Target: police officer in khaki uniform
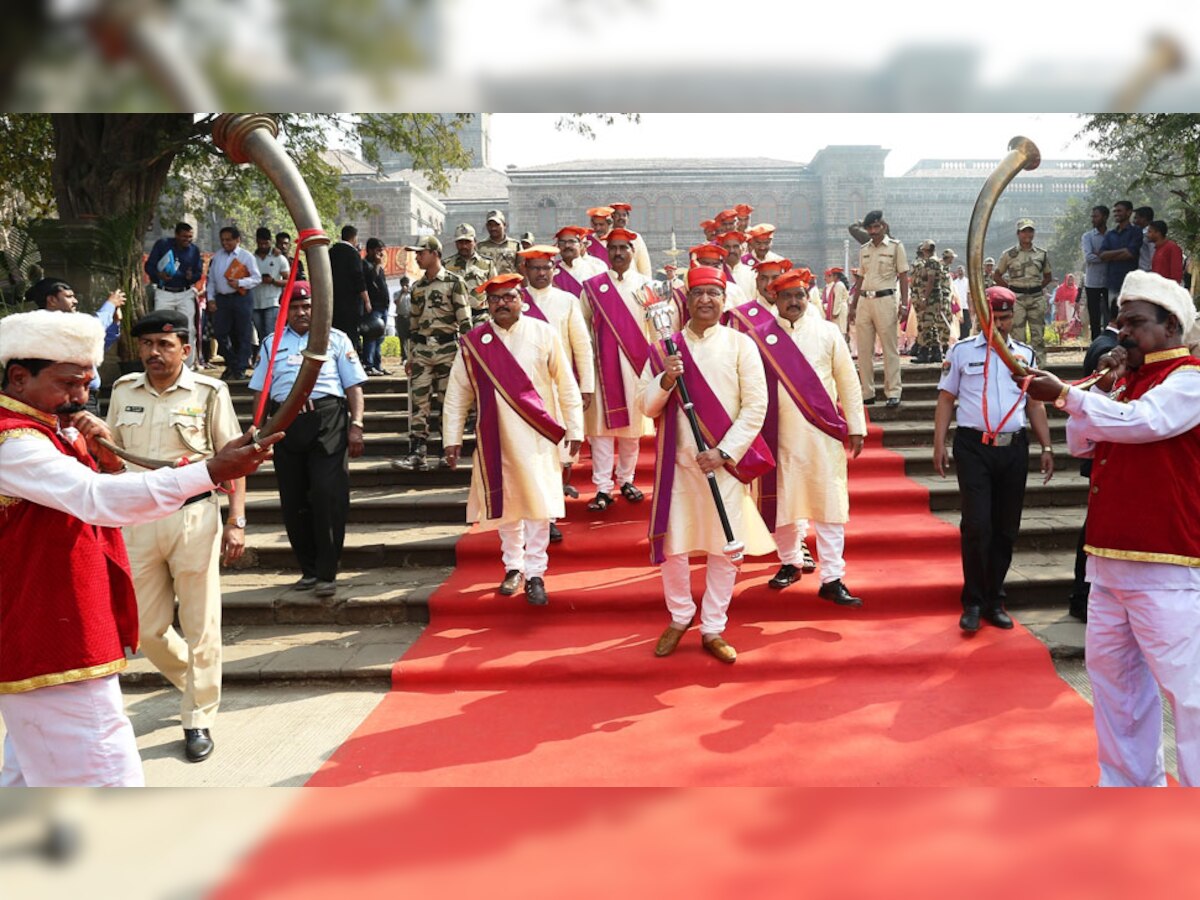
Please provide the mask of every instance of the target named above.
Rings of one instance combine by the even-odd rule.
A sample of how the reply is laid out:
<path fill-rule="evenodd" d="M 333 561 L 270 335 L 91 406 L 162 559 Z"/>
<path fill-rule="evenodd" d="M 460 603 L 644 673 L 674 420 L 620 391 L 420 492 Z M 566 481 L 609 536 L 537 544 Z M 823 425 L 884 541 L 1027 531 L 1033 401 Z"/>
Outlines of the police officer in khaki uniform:
<path fill-rule="evenodd" d="M 517 253 L 522 249 L 519 242 L 507 236 L 505 215 L 500 210 L 490 210 L 487 214 L 485 226 L 489 236 L 487 240 L 479 242 L 476 249 L 479 254 L 492 262 L 495 268 L 495 274 L 513 273 L 517 271 Z"/>
<path fill-rule="evenodd" d="M 1032 219 L 1022 218 L 1017 221 L 1018 245 L 1005 251 L 993 274 L 995 284 L 1010 289 L 1016 296 L 1013 321 L 1013 333 L 1017 340 L 1024 341 L 1027 324 L 1029 332 L 1029 343 L 1035 350 L 1037 367 L 1044 367 L 1046 360 L 1044 333 L 1047 307 L 1043 289 L 1052 281 L 1052 272 L 1046 251 L 1033 244 L 1035 229 Z"/>
<path fill-rule="evenodd" d="M 908 309 L 909 295 L 909 266 L 903 244 L 887 235 L 887 227 L 881 210 L 871 210 L 862 221 L 870 239 L 860 247 L 859 269 L 855 276 L 851 314 L 856 326 L 859 372 L 865 406 L 875 403 L 874 361 L 874 346 L 877 333 L 883 349 L 886 406 L 899 407 L 901 400 L 902 387 L 898 349 L 898 309 Z"/>
<path fill-rule="evenodd" d="M 411 289 L 411 355 L 404 365 L 409 378 L 410 414 L 409 457 L 391 461 L 394 468 L 418 470 L 425 469 L 430 420 L 436 414 L 439 418 L 452 367 L 458 348 L 458 338 L 473 326 L 465 281 L 441 263 L 441 241 L 430 235 L 407 249 L 415 252 L 417 264 L 425 273 Z"/>
<path fill-rule="evenodd" d="M 478 324 L 487 318 L 487 303 L 474 289 L 497 274 L 495 264 L 488 258 L 481 255 L 476 245 L 476 233 L 474 227 L 467 223 L 462 223 L 455 228 L 455 244 L 458 252 L 453 256 L 440 263 L 440 267 L 460 277 L 465 284 L 472 324 Z M 441 245 L 438 241 L 438 251 L 440 260 Z"/>
<path fill-rule="evenodd" d="M 206 759 L 215 747 L 209 731 L 217 713 L 221 691 L 221 604 L 219 562 L 239 559 L 244 549 L 245 480 L 239 478 L 233 485 L 226 524 L 222 530 L 217 492 L 202 493 L 187 500 L 179 511 L 155 522 L 125 527 L 124 532 L 138 602 L 142 652 L 182 694 L 181 714 L 187 760 L 197 762 Z M 195 373 L 184 364 L 191 350 L 188 317 L 173 309 L 160 309 L 141 318 L 132 328 L 146 372 L 123 376 L 114 384 L 106 420 L 117 444 L 135 454 L 162 459 L 208 459 L 241 432 L 228 389 L 222 381 Z M 177 598 L 181 636 L 173 627 Z"/>

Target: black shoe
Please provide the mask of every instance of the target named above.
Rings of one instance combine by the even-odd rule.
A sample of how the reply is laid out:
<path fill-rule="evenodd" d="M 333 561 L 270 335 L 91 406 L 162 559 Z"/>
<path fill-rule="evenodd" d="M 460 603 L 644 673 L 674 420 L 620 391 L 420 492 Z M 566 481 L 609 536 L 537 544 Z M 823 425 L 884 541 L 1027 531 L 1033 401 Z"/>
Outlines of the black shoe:
<path fill-rule="evenodd" d="M 969 607 L 962 614 L 959 621 L 959 626 L 962 631 L 969 633 L 975 633 L 981 628 L 980 617 L 980 610 L 976 607 Z"/>
<path fill-rule="evenodd" d="M 892 398 L 888 398 L 885 404 L 886 408 L 898 408 L 901 404 L 901 400 L 897 397 Z"/>
<path fill-rule="evenodd" d="M 185 756 L 189 762 L 199 762 L 208 758 L 213 751 L 215 744 L 207 728 L 184 728 L 185 744 Z"/>
<path fill-rule="evenodd" d="M 336 592 L 336 583 L 333 579 L 328 581 L 318 581 L 315 586 L 314 596 L 327 598 L 335 596 Z"/>
<path fill-rule="evenodd" d="M 773 589 L 781 590 L 800 580 L 802 571 L 795 566 L 788 564 L 784 564 L 770 580 L 767 585 Z"/>
<path fill-rule="evenodd" d="M 940 348 L 935 348 L 931 351 L 927 362 L 935 364 L 940 364 L 943 360 L 943 355 L 941 349 Z"/>
<path fill-rule="evenodd" d="M 548 598 L 545 589 L 542 577 L 530 577 L 525 584 L 525 595 L 528 603 L 537 606 L 544 606 L 548 604 Z"/>
<path fill-rule="evenodd" d="M 802 541 L 801 546 L 803 556 L 801 570 L 803 574 L 811 574 L 815 572 L 817 567 L 816 562 L 806 544 Z"/>
<path fill-rule="evenodd" d="M 1068 614 L 1073 617 L 1084 623 L 1087 623 L 1087 605 L 1088 601 L 1086 596 L 1080 597 L 1073 595 L 1069 598 L 1069 603 Z"/>
<path fill-rule="evenodd" d="M 498 594 L 505 596 L 510 596 L 516 593 L 521 586 L 524 580 L 523 574 L 518 570 L 507 570 L 504 579 L 498 588 Z"/>
<path fill-rule="evenodd" d="M 298 591 L 307 591 L 311 590 L 316 586 L 318 579 L 314 576 L 304 576 L 292 585 L 292 589 Z"/>
<path fill-rule="evenodd" d="M 425 443 L 420 443 L 412 446 L 410 453 L 410 466 L 413 471 L 424 471 L 427 467 L 426 457 L 427 453 L 427 448 Z"/>
<path fill-rule="evenodd" d="M 555 523 L 551 522 L 549 528 L 549 543 L 561 543 L 563 540 L 563 535 L 562 533 Z"/>
<path fill-rule="evenodd" d="M 870 406 L 875 404 L 876 400 L 874 396 L 869 397 L 865 397 L 862 402 L 864 406 Z"/>
<path fill-rule="evenodd" d="M 997 609 L 984 611 L 981 616 L 994 626 L 1005 630 L 1013 628 L 1013 620 L 1002 607 Z"/>
<path fill-rule="evenodd" d="M 926 347 L 920 346 L 910 359 L 914 363 L 923 364 L 928 362 L 928 351 Z"/>
<path fill-rule="evenodd" d="M 863 605 L 862 599 L 851 595 L 842 581 L 840 579 L 822 584 L 817 595 L 823 599 L 829 600 L 840 606 L 857 608 Z"/>

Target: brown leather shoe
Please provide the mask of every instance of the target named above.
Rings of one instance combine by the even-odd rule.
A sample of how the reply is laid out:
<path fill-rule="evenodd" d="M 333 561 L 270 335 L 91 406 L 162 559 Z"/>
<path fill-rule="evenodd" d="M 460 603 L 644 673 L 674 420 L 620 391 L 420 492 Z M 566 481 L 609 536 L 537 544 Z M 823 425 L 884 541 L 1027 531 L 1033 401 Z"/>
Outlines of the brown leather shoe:
<path fill-rule="evenodd" d="M 737 653 L 735 649 L 720 636 L 716 636 L 703 639 L 702 643 L 705 650 L 722 662 L 731 664 L 735 662 L 737 657 Z"/>
<path fill-rule="evenodd" d="M 658 657 L 665 657 L 674 652 L 687 629 L 679 629 L 673 625 L 666 628 L 660 637 L 656 645 L 654 653 Z"/>
<path fill-rule="evenodd" d="M 519 570 L 508 570 L 504 579 L 497 590 L 499 594 L 505 596 L 512 596 L 520 589 L 524 581 L 524 576 Z"/>

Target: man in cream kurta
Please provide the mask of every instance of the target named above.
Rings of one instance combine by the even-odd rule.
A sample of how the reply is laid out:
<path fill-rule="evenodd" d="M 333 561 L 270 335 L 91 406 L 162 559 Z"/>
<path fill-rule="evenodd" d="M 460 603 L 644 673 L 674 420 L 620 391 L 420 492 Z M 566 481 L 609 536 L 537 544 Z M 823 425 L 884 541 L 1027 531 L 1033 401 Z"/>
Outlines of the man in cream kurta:
<path fill-rule="evenodd" d="M 578 226 L 565 226 L 556 233 L 555 239 L 559 254 L 559 260 L 553 278 L 555 286 L 577 297 L 581 295 L 583 282 L 592 277 L 606 271 L 607 267 L 601 260 L 586 254 L 584 247 L 584 240 L 588 233 L 588 229 Z"/>
<path fill-rule="evenodd" d="M 706 243 L 690 248 L 689 253 L 694 265 L 710 267 L 721 269 L 725 266 L 728 255 L 723 247 L 714 243 Z M 725 309 L 728 310 L 746 303 L 755 297 L 756 293 L 753 289 L 748 293 L 743 291 L 736 281 L 727 281 L 725 288 Z"/>
<path fill-rule="evenodd" d="M 697 267 L 688 272 L 689 322 L 681 334 L 698 370 L 688 377 L 704 379 L 733 423 L 715 448 L 699 453 L 684 412 L 677 404 L 672 411 L 666 408 L 684 368 L 678 355 L 666 356 L 664 373 L 656 376 L 647 365 L 638 385 L 638 407 L 649 417 L 665 413 L 677 416 L 677 444 L 664 550 L 666 558 L 661 567 L 665 599 L 672 622 L 658 642 L 655 653 L 661 657 L 672 653 L 697 612 L 690 585 L 689 554 L 706 555 L 706 589 L 701 602 L 701 635 L 704 648 L 723 662 L 734 662 L 737 652 L 722 638 L 737 571 L 736 565 L 724 555 L 725 539 L 705 472 L 714 471 L 734 536 L 745 544 L 747 555 L 762 555 L 771 551 L 772 539 L 750 496 L 749 489 L 723 468 L 726 461 L 741 461 L 761 429 L 767 407 L 766 382 L 761 358 L 750 338 L 718 323 L 724 304 L 724 275 L 712 267 Z"/>
<path fill-rule="evenodd" d="M 597 492 L 588 509 L 604 510 L 614 502 L 614 493 L 617 486 L 627 501 L 635 503 L 643 500 L 643 494 L 633 483 L 641 436 L 650 432 L 650 423 L 637 411 L 635 400 L 640 372 L 620 353 L 621 396 L 607 396 L 600 390 L 584 416 L 585 431 L 591 448 L 593 471 L 592 479 Z M 633 269 L 633 234 L 621 229 L 614 229 L 609 233 L 607 245 L 611 268 L 607 272 L 588 280 L 580 299 L 583 315 L 592 325 L 593 338 L 602 324 L 597 318 L 601 314 L 594 308 L 591 296 L 606 295 L 614 286 L 625 307 L 639 324 L 648 342 L 656 337 L 646 319 L 644 306 L 650 280 Z M 629 424 L 622 427 L 609 427 L 605 415 L 607 407 L 625 406 L 629 411 Z M 599 379 L 600 360 L 596 360 Z"/>
<path fill-rule="evenodd" d="M 826 320 L 834 323 L 845 340 L 848 332 L 849 290 L 841 278 L 843 271 L 839 266 L 825 271 L 825 287 L 820 299 L 820 308 L 821 314 Z"/>
<path fill-rule="evenodd" d="M 798 580 L 804 563 L 803 545 L 810 520 L 815 527 L 822 585 L 818 595 L 844 606 L 861 606 L 861 600 L 850 595 L 842 580 L 844 573 L 844 528 L 849 516 L 846 451 L 841 441 L 823 432 L 809 422 L 782 384 L 777 385 L 778 435 L 775 538 L 782 567 L 770 581 L 771 588 L 782 589 Z M 793 271 L 775 280 L 769 289 L 776 302 L 777 324 L 790 337 L 815 372 L 831 401 L 841 405 L 848 428 L 852 458 L 857 458 L 863 448 L 866 426 L 859 379 L 846 342 L 835 324 L 825 321 L 809 304 L 806 284 Z"/>
<path fill-rule="evenodd" d="M 526 599 L 535 606 L 547 603 L 543 579 L 547 566 L 550 521 L 565 514 L 557 445 L 541 435 L 511 406 L 497 395 L 503 511 L 499 518 L 487 519 L 481 453 L 475 452 L 466 519 L 499 531 L 505 574 L 499 593 L 513 595 L 524 580 Z M 473 331 L 488 330 L 480 340 L 498 339 L 525 372 L 546 412 L 561 414 L 569 449 L 576 453 L 583 433 L 581 396 L 555 327 L 531 317 L 521 315 L 520 276 L 512 273 L 498 276 L 479 286 L 486 293 L 491 320 Z M 443 412 L 443 442 L 447 464 L 453 470 L 460 456 L 468 411 L 478 402 L 464 356 L 466 351 L 461 348 L 451 371 Z M 480 379 L 478 388 L 491 390 L 491 384 Z"/>
<path fill-rule="evenodd" d="M 641 235 L 636 233 L 633 243 L 634 255 L 634 267 L 636 271 L 648 278 L 653 278 L 653 269 L 647 245 Z M 609 204 L 613 211 L 613 224 L 615 228 L 630 230 L 629 221 L 632 208 L 631 204 L 623 202 Z"/>

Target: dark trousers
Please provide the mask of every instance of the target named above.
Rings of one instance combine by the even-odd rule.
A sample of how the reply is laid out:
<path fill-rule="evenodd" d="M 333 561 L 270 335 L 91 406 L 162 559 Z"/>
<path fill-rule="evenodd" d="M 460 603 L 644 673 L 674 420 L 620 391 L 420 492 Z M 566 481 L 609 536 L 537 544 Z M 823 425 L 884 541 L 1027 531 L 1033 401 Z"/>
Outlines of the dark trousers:
<path fill-rule="evenodd" d="M 1109 293 L 1107 287 L 1085 287 L 1090 328 L 1091 340 L 1095 340 L 1109 323 Z"/>
<path fill-rule="evenodd" d="M 1090 584 L 1086 578 L 1086 567 L 1087 555 L 1084 550 L 1086 539 L 1087 520 L 1086 515 L 1078 537 L 1074 574 L 1074 582 L 1069 601 L 1069 612 L 1081 618 L 1084 616 L 1079 613 L 1086 614 L 1087 603 L 1090 592 Z"/>
<path fill-rule="evenodd" d="M 349 477 L 348 473 L 346 403 L 342 399 L 322 398 L 315 410 L 300 414 L 288 429 L 286 437 L 274 447 L 274 469 L 289 541 L 304 576 L 326 581 L 335 580 L 343 546 L 349 507 Z"/>
<path fill-rule="evenodd" d="M 249 291 L 246 295 L 230 294 L 218 294 L 216 298 L 216 310 L 213 317 L 213 331 L 218 343 L 219 352 L 225 361 L 226 369 L 240 376 L 245 372 L 254 348 L 253 331 L 253 296 Z"/>
<path fill-rule="evenodd" d="M 1003 447 L 983 445 L 977 432 L 959 427 L 955 434 L 953 450 L 962 508 L 960 531 L 964 584 L 961 601 L 964 609 L 995 610 L 1003 607 L 1003 585 L 1012 559 L 1013 547 L 1019 531 L 1028 470 L 1028 442 L 1024 432 L 1017 433 L 1010 445 Z"/>

